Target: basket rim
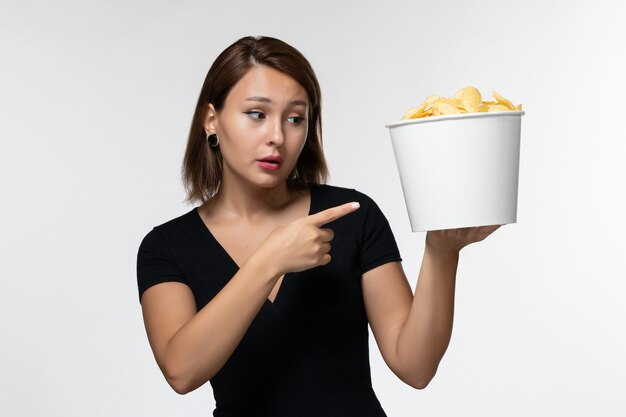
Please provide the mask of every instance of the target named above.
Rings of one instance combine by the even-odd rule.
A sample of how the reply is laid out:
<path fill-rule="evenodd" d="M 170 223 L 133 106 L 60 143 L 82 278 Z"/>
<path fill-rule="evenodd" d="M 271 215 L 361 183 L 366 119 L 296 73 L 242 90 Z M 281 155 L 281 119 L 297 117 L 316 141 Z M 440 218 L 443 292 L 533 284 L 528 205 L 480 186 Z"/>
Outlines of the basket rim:
<path fill-rule="evenodd" d="M 522 110 L 518 111 L 505 110 L 501 111 L 489 112 L 481 112 L 457 114 L 437 116 L 431 116 L 422 118 L 402 120 L 384 125 L 385 127 L 390 128 L 412 124 L 416 124 L 434 122 L 443 120 L 473 118 L 490 117 L 513 116 L 522 116 L 526 112 Z"/>

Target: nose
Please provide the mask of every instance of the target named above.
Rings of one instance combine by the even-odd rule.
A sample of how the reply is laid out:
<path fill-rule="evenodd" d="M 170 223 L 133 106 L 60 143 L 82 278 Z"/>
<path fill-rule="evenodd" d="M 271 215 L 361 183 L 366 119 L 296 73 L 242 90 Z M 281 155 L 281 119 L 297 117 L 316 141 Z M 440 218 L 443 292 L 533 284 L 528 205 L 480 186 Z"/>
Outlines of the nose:
<path fill-rule="evenodd" d="M 280 147 L 284 141 L 284 133 L 283 128 L 282 121 L 280 117 L 276 118 L 272 124 L 268 137 L 268 144 L 274 144 L 275 146 Z"/>

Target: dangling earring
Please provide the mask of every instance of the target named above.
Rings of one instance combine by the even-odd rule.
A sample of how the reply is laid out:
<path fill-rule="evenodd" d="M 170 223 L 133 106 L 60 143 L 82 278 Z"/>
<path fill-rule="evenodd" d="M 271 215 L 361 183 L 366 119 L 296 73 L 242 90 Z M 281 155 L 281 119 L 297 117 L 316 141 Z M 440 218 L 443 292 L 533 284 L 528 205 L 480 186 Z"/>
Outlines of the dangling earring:
<path fill-rule="evenodd" d="M 219 137 L 214 133 L 212 134 L 207 136 L 207 140 L 208 144 L 212 147 L 217 147 L 219 143 Z"/>

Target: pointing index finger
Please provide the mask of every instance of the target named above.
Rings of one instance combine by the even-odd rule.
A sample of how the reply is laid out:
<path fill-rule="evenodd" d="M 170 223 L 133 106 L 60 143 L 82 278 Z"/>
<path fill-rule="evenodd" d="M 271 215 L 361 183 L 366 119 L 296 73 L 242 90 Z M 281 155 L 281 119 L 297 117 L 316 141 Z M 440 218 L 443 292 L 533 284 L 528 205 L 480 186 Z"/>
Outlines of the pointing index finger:
<path fill-rule="evenodd" d="M 319 227 L 323 225 L 331 222 L 352 212 L 357 210 L 361 205 L 357 202 L 350 202 L 324 210 L 318 213 L 308 216 L 308 219 L 314 224 Z"/>

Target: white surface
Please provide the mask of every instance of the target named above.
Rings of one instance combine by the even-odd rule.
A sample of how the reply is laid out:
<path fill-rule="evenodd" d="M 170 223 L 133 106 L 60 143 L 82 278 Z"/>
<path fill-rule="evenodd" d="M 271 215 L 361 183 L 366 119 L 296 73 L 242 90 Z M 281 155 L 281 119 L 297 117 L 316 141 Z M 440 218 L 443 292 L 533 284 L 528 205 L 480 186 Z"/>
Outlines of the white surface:
<path fill-rule="evenodd" d="M 0 2 L 0 316 L 2 363 L 0 416 L 209 416 L 214 405 L 210 385 L 180 397 L 164 381 L 148 346 L 136 292 L 135 263 L 139 240 L 155 225 L 187 211 L 179 174 L 187 133 L 196 99 L 210 63 L 224 47 L 245 34 L 265 34 L 283 38 L 301 50 L 311 61 L 323 86 L 324 144 L 334 184 L 357 188 L 375 199 L 389 219 L 404 258 L 404 270 L 414 287 L 422 257 L 424 233 L 411 233 L 386 125 L 431 94 L 450 96 L 463 86 L 473 85 L 485 93 L 494 89 L 525 108 L 517 224 L 504 226 L 484 241 L 462 249 L 458 273 L 454 333 L 436 377 L 423 392 L 403 384 L 384 364 L 372 338 L 371 351 L 374 388 L 389 417 L 430 416 L 625 416 L 624 382 L 626 378 L 626 283 L 624 269 L 626 123 L 622 123 L 626 65 L 623 50 L 625 6 L 620 2 L 557 1 L 389 2 L 290 2 L 36 1 Z"/>
<path fill-rule="evenodd" d="M 521 112 L 499 112 L 492 114 L 484 113 L 480 115 L 459 115 L 420 119 L 388 126 L 411 227 L 413 232 L 516 223 L 517 216 L 518 188 L 520 149 Z"/>

